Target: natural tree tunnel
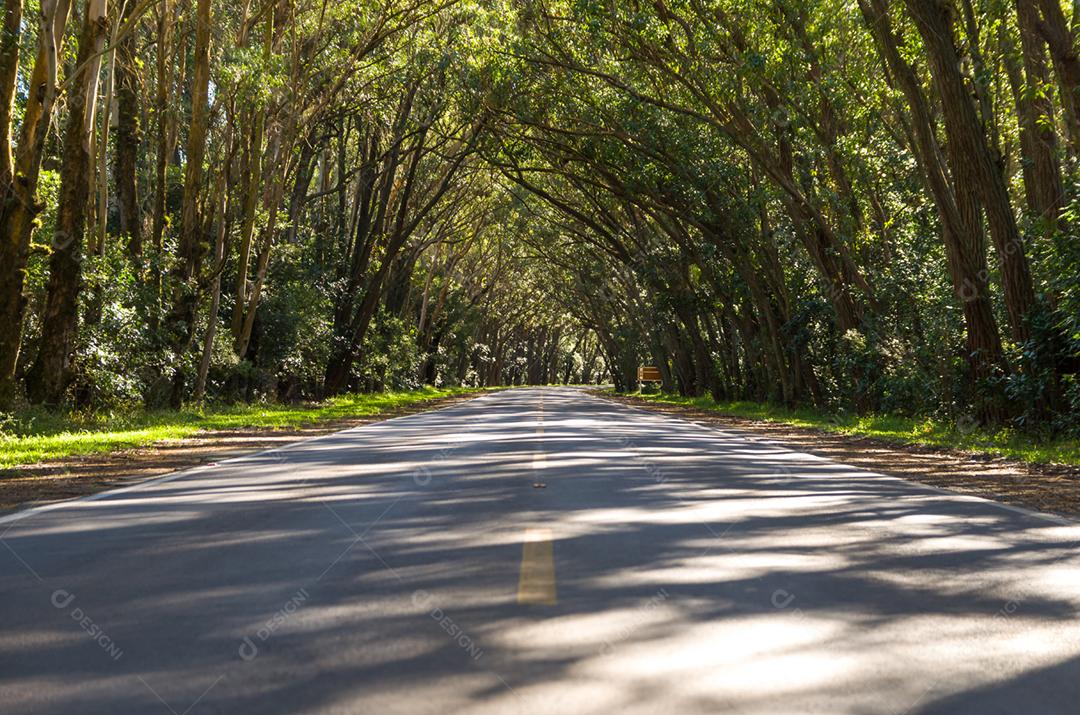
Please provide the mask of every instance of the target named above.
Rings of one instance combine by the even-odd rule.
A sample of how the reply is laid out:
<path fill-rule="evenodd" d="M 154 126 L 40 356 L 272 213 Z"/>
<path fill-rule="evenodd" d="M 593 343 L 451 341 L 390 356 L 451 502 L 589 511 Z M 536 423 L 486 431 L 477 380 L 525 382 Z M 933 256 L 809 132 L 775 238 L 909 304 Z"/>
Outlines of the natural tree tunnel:
<path fill-rule="evenodd" d="M 424 384 L 471 385 L 612 381 L 618 390 L 634 390 L 640 365 L 657 366 L 665 390 L 724 399 L 974 418 L 991 423 L 1073 430 L 1078 410 L 1078 245 L 1074 218 L 1078 133 L 1073 36 L 1060 6 L 1027 0 L 1006 11 L 990 3 L 861 1 L 841 12 L 830 2 L 588 3 L 244 0 L 7 1 L 0 70 L 7 152 L 1 152 L 0 401 L 77 407 L 319 397 Z"/>

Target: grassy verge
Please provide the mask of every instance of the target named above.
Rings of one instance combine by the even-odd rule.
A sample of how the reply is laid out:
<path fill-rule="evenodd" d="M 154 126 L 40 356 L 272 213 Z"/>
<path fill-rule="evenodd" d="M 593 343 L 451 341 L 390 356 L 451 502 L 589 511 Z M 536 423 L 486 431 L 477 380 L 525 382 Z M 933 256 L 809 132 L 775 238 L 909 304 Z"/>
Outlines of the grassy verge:
<path fill-rule="evenodd" d="M 427 388 L 414 391 L 343 395 L 321 403 L 294 405 L 259 404 L 184 409 L 180 411 L 136 411 L 120 414 L 65 414 L 35 410 L 8 416 L 0 426 L 0 469 L 75 456 L 138 447 L 164 440 L 184 438 L 203 431 L 256 428 L 273 429 L 298 428 L 341 419 L 368 417 L 418 403 L 473 391 L 465 388 Z"/>
<path fill-rule="evenodd" d="M 972 428 L 966 429 L 951 422 L 930 419 L 883 415 L 862 416 L 845 414 L 837 415 L 808 408 L 793 409 L 756 402 L 717 402 L 708 397 L 690 398 L 668 394 L 634 394 L 636 398 L 649 402 L 688 406 L 728 416 L 782 423 L 860 437 L 871 437 L 898 444 L 928 445 L 1010 458 L 1033 463 L 1050 463 L 1080 465 L 1080 441 L 1075 439 L 1041 440 L 1009 429 L 992 432 Z"/>

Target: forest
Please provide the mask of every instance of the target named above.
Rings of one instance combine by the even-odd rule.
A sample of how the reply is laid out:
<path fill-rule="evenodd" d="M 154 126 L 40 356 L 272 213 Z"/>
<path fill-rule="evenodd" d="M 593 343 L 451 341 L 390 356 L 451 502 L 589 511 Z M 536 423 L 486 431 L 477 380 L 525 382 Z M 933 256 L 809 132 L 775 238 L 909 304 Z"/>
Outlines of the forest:
<path fill-rule="evenodd" d="M 451 386 L 613 382 L 617 391 L 637 391 L 640 365 L 659 367 L 664 392 L 868 414 L 919 415 L 1054 436 L 1080 433 L 1080 8 L 1052 0 L 4 0 L 0 72 L 0 409 L 106 410 L 322 399 L 345 393 Z"/>

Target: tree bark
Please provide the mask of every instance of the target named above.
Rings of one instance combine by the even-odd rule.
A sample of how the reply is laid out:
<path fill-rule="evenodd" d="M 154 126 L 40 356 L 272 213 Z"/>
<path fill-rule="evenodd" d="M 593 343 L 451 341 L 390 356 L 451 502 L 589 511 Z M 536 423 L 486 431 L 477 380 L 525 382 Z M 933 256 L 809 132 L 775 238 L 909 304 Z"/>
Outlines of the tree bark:
<path fill-rule="evenodd" d="M 247 344 L 245 334 L 245 311 L 250 300 L 251 288 L 249 281 L 250 261 L 255 233 L 256 218 L 263 176 L 269 174 L 269 167 L 264 167 L 262 159 L 265 128 L 265 115 L 262 107 L 252 107 L 252 118 L 250 139 L 246 149 L 244 167 L 244 190 L 243 217 L 241 221 L 239 250 L 237 260 L 237 273 L 233 312 L 231 317 L 230 328 L 237 357 L 243 359 Z M 263 57 L 266 61 L 271 57 L 273 48 L 273 9 L 265 20 L 265 29 L 263 41 Z"/>
<path fill-rule="evenodd" d="M 0 39 L 0 145 L 0 196 L 6 209 L 15 192 L 14 158 L 11 149 L 15 92 L 19 71 L 19 48 L 23 11 L 22 0 L 6 0 Z M 23 307 L 22 284 L 22 269 L 26 257 L 20 257 L 19 243 L 16 236 L 6 235 L 0 236 L 0 320 L 6 326 L 13 325 L 16 320 L 20 326 Z M 0 409 L 9 405 L 13 397 L 13 372 L 22 332 L 5 328 L 0 339 Z"/>
<path fill-rule="evenodd" d="M 9 192 L 13 176 L 12 133 L 15 92 L 18 78 L 20 57 L 19 50 L 23 10 L 22 0 L 5 0 L 0 39 L 0 139 L 4 139 L 0 151 L 0 191 Z"/>
<path fill-rule="evenodd" d="M 193 338 L 195 314 L 199 295 L 198 277 L 202 258 L 207 250 L 199 204 L 203 188 L 203 165 L 206 155 L 209 115 L 209 89 L 211 38 L 212 0 L 198 0 L 196 14 L 196 32 L 191 93 L 191 118 L 186 151 L 185 175 L 180 236 L 177 247 L 176 263 L 172 273 L 173 297 L 167 329 L 176 362 L 174 370 L 170 403 L 175 408 L 179 408 L 183 402 L 186 378 L 183 360 Z"/>
<path fill-rule="evenodd" d="M 1017 15 L 1020 32 L 1024 77 L 1024 81 L 1016 96 L 1026 200 L 1029 211 L 1038 219 L 1045 235 L 1052 235 L 1058 227 L 1058 221 L 1064 199 L 1058 155 L 1057 136 L 1054 124 L 1054 109 L 1048 89 L 1049 75 L 1046 63 L 1044 42 L 1038 32 L 1039 14 L 1034 0 L 1016 0 Z"/>
<path fill-rule="evenodd" d="M 1066 122 L 1069 132 L 1069 139 L 1073 155 L 1080 155 L 1080 57 L 1077 52 L 1076 39 L 1066 20 L 1060 4 L 1060 0 L 1037 0 L 1042 14 L 1037 28 L 1049 47 L 1059 84 Z"/>
<path fill-rule="evenodd" d="M 992 155 L 961 70 L 961 61 L 956 46 L 950 5 L 940 0 L 904 0 L 920 34 L 927 55 L 932 79 L 940 100 L 953 176 L 958 185 L 973 192 L 982 205 L 1000 264 L 1003 289 L 1013 339 L 1021 343 L 1030 337 L 1029 315 L 1035 303 L 1034 290 L 1024 246 L 1012 209 L 1002 168 Z"/>
<path fill-rule="evenodd" d="M 211 295 L 209 308 L 207 312 L 207 326 L 204 336 L 201 356 L 194 389 L 194 402 L 201 403 L 205 398 L 206 386 L 217 328 L 221 294 L 221 270 L 224 265 L 228 235 L 228 186 L 230 173 L 232 135 L 230 127 L 224 161 L 216 186 L 216 213 L 218 222 L 213 257 L 215 264 L 211 281 Z"/>
<path fill-rule="evenodd" d="M 91 167 L 91 134 L 94 128 L 101 55 L 108 29 L 107 0 L 88 0 L 75 63 L 76 70 L 68 97 L 68 118 L 64 135 L 59 210 L 49 263 L 49 277 L 38 353 L 27 375 L 27 394 L 34 403 L 55 404 L 61 403 L 70 375 L 70 364 L 78 329 L 78 301 L 82 286 L 82 267 Z"/>
<path fill-rule="evenodd" d="M 965 322 L 968 360 L 975 378 L 982 381 L 1007 367 L 987 287 L 986 250 L 978 207 L 971 192 L 961 180 L 950 180 L 935 133 L 933 115 L 913 69 L 901 55 L 886 7 L 882 0 L 859 0 L 867 26 L 873 34 L 884 64 L 904 94 L 912 120 L 913 150 L 935 203 L 941 223 L 947 263 L 955 294 L 962 304 Z M 987 421 L 997 417 L 987 406 L 982 415 Z"/>
<path fill-rule="evenodd" d="M 2 199 L 0 206 L 0 325 L 7 326 L 0 333 L 0 407 L 10 404 L 15 392 L 15 376 L 20 353 L 25 306 L 23 290 L 28 251 L 34 228 L 34 220 L 40 208 L 36 194 L 47 130 L 52 120 L 57 90 L 57 68 L 70 7 L 70 0 L 43 0 L 39 21 L 37 55 L 29 84 L 33 89 L 28 95 L 24 109 L 12 180 L 0 188 Z"/>
<path fill-rule="evenodd" d="M 91 173 L 92 187 L 97 193 L 96 207 L 92 202 L 91 206 L 94 210 L 94 230 L 90 242 L 90 254 L 104 256 L 106 248 L 107 224 L 109 193 L 108 168 L 108 148 L 115 89 L 115 68 L 116 56 L 115 45 L 116 29 L 114 26 L 109 43 L 111 50 L 107 52 L 107 62 L 104 70 L 105 82 L 99 102 L 101 106 L 100 117 L 92 137 L 91 150 L 96 153 L 97 163 L 96 175 Z M 93 191 L 90 198 L 93 202 Z"/>
<path fill-rule="evenodd" d="M 118 42 L 115 62 L 117 111 L 118 115 L 114 171 L 120 238 L 126 241 L 126 251 L 132 259 L 138 260 L 143 252 L 142 220 L 139 202 L 137 178 L 138 162 L 142 141 L 140 84 L 138 67 L 137 46 L 138 33 L 133 31 Z M 127 0 L 124 15 L 125 22 L 129 22 L 136 3 L 132 0 Z"/>

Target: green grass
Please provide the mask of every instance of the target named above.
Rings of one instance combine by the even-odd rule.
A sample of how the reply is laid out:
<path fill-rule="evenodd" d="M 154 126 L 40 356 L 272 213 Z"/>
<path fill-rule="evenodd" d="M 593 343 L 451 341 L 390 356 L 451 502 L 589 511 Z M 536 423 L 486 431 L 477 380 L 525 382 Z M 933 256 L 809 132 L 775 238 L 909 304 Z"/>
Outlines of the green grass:
<path fill-rule="evenodd" d="M 991 432 L 978 429 L 963 429 L 954 423 L 939 420 L 888 415 L 861 416 L 852 414 L 837 415 L 809 408 L 789 408 L 757 402 L 717 402 L 708 397 L 690 398 L 669 394 L 634 394 L 637 398 L 656 403 L 690 406 L 724 415 L 782 423 L 860 437 L 871 437 L 898 444 L 918 444 L 949 448 L 1010 458 L 1033 463 L 1050 463 L 1080 465 L 1080 441 L 1073 439 L 1040 440 L 1030 435 L 1007 429 Z"/>
<path fill-rule="evenodd" d="M 70 456 L 113 451 L 148 445 L 158 441 L 183 438 L 205 431 L 251 428 L 282 429 L 302 427 L 340 419 L 372 416 L 405 406 L 471 391 L 465 388 L 426 388 L 413 391 L 342 395 L 321 403 L 293 405 L 261 404 L 154 411 L 139 410 L 112 414 L 73 414 L 32 410 L 8 416 L 0 426 L 0 469 L 58 459 Z"/>

